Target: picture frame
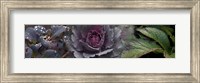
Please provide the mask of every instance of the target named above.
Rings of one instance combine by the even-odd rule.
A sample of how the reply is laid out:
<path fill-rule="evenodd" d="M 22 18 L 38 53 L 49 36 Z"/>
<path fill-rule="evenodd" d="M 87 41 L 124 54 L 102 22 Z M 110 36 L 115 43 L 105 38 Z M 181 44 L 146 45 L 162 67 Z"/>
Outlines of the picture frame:
<path fill-rule="evenodd" d="M 0 61 L 0 80 L 2 83 L 7 82 L 35 82 L 33 83 L 40 82 L 107 82 L 105 83 L 114 82 L 193 82 L 195 83 L 200 82 L 200 47 L 199 49 L 200 28 L 199 24 L 200 20 L 200 1 L 198 0 L 158 0 L 152 1 L 146 0 L 148 1 L 138 0 L 127 0 L 123 1 L 117 0 L 106 1 L 102 0 L 100 1 L 78 0 L 72 1 L 74 0 L 55 0 L 57 1 L 47 0 L 36 1 L 32 0 L 0 0 L 1 4 L 0 7 L 1 11 L 0 16 L 1 19 L 0 24 L 1 28 L 0 32 L 1 36 Z M 10 64 L 11 66 L 10 59 L 11 57 L 8 55 L 10 54 L 9 49 L 10 49 L 9 40 L 9 24 L 10 18 L 9 20 L 10 11 L 14 10 L 18 10 L 21 9 L 190 9 L 191 11 L 190 15 L 191 17 L 191 22 L 190 20 L 191 28 L 191 45 L 190 43 L 191 49 L 191 60 L 190 64 L 191 64 L 190 70 L 191 68 L 191 73 L 179 74 L 181 73 L 125 73 L 55 73 L 57 74 L 49 73 L 10 73 Z"/>

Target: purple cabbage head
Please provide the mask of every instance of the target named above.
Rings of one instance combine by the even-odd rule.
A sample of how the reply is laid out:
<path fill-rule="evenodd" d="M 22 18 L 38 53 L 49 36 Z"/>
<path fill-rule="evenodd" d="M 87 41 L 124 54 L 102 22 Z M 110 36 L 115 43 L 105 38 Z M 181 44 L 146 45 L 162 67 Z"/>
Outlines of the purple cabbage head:
<path fill-rule="evenodd" d="M 115 27 L 116 26 L 102 25 L 78 25 L 71 28 L 71 30 L 72 34 L 70 35 L 67 44 L 68 42 L 68 48 L 73 52 L 74 56 L 74 57 L 79 58 L 93 58 L 91 57 L 112 58 L 121 57 L 121 53 L 123 48 L 121 37 L 121 32 L 122 32 L 121 28 Z"/>

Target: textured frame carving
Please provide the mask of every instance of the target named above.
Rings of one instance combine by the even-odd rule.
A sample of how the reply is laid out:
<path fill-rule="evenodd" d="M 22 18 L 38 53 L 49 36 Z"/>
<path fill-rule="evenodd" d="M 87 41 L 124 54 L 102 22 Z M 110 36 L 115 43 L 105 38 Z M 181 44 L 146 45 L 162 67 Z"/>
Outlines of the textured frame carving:
<path fill-rule="evenodd" d="M 157 0 L 153 1 L 145 0 L 131 0 L 121 1 L 117 0 L 105 1 L 104 0 L 98 1 L 77 0 L 73 1 L 67 0 L 31 0 L 0 0 L 0 28 L 1 26 L 0 33 L 0 41 L 1 39 L 0 46 L 0 82 L 36 82 L 192 82 L 197 83 L 195 82 L 200 82 L 200 47 L 199 43 L 200 37 L 200 25 L 199 27 L 200 19 L 200 1 L 198 0 Z M 110 74 L 106 73 L 102 74 L 94 73 L 95 74 L 82 73 L 76 74 L 72 73 L 62 74 L 58 73 L 54 74 L 50 73 L 46 74 L 39 73 L 33 74 L 23 73 L 25 74 L 15 74 L 9 73 L 9 64 L 10 66 L 9 59 L 9 17 L 10 11 L 20 9 L 181 9 L 190 9 L 191 11 L 191 67 L 191 73 L 187 74 L 181 74 L 175 73 L 171 74 L 163 73 L 157 74 L 153 73 L 145 74 L 144 73 L 136 74 L 132 73 L 128 74 L 118 73 L 114 74 Z"/>

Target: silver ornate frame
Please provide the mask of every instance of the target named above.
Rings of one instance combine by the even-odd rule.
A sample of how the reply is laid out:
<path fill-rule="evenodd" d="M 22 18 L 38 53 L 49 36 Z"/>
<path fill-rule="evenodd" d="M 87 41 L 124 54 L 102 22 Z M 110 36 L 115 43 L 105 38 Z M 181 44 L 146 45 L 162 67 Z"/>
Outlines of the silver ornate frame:
<path fill-rule="evenodd" d="M 26 82 L 24 83 L 31 82 L 35 83 L 38 82 L 93 82 L 107 82 L 105 83 L 114 82 L 193 82 L 195 83 L 200 82 L 200 47 L 199 43 L 200 37 L 200 1 L 198 0 L 156 0 L 152 1 L 148 0 L 127 0 L 123 1 L 117 0 L 112 0 L 108 1 L 104 0 L 73 0 L 18 0 L 0 0 L 0 19 L 1 17 L 0 24 L 0 41 L 1 39 L 0 46 L 0 82 L 4 83 L 11 82 Z M 160 74 L 152 73 L 138 73 L 140 74 L 131 73 L 127 74 L 121 73 L 110 74 L 106 73 L 101 74 L 97 73 L 90 74 L 88 73 L 68 73 L 62 74 L 64 73 L 58 73 L 54 74 L 50 73 L 45 74 L 41 73 L 35 73 L 37 74 L 29 73 L 20 74 L 14 73 L 10 73 L 9 70 L 10 61 L 9 58 L 9 19 L 10 11 L 14 10 L 18 10 L 19 9 L 190 9 L 191 11 L 191 47 L 191 73 L 187 73 L 183 74 L 175 73 L 171 74 L 167 73 L 158 73 Z"/>

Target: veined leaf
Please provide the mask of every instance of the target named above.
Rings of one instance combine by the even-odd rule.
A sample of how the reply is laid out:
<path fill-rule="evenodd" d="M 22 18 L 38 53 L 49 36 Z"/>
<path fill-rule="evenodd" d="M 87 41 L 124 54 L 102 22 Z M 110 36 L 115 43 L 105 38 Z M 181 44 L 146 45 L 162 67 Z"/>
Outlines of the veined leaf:
<path fill-rule="evenodd" d="M 141 56 L 151 52 L 153 52 L 157 50 L 162 50 L 162 48 L 154 42 L 151 42 L 146 40 L 138 39 L 138 40 L 131 43 L 131 47 L 132 45 L 133 49 L 127 51 L 123 51 L 122 56 L 122 57 L 127 58 L 134 58 L 141 57 Z M 162 54 L 162 51 L 161 52 Z"/>
<path fill-rule="evenodd" d="M 137 31 L 141 32 L 141 33 L 150 38 L 151 38 L 160 44 L 163 49 L 167 51 L 167 52 L 169 55 L 171 50 L 170 43 L 168 37 L 165 33 L 165 32 L 162 31 L 158 29 L 154 28 L 146 27 L 148 28 L 138 28 Z"/>
<path fill-rule="evenodd" d="M 174 42 L 172 43 L 175 43 L 175 36 L 171 33 L 174 33 L 174 29 L 173 29 L 170 27 L 166 25 L 146 25 L 146 27 L 151 27 L 159 29 L 163 31 L 168 35 L 169 35 L 170 39 Z"/>
<path fill-rule="evenodd" d="M 173 42 L 174 44 L 175 42 L 175 36 L 171 34 L 175 31 L 171 28 L 166 26 L 162 26 L 164 27 L 157 28 L 163 31 L 168 35 L 169 35 L 169 36 Z"/>

